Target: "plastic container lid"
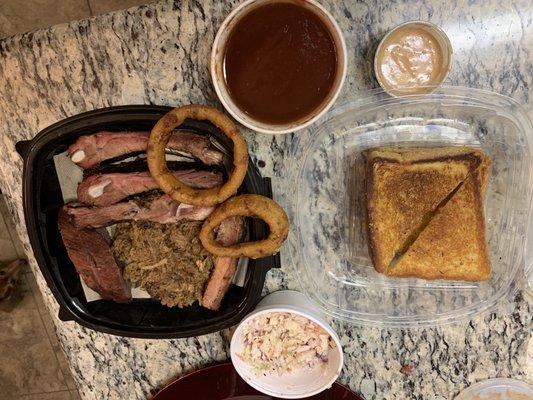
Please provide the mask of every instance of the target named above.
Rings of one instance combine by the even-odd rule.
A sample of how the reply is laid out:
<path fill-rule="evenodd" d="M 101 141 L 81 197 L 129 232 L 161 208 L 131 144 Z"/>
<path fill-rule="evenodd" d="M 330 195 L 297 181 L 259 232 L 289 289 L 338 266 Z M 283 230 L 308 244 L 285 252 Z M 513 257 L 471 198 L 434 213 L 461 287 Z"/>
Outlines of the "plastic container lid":
<path fill-rule="evenodd" d="M 533 386 L 530 385 L 521 381 L 505 378 L 499 378 L 495 379 L 491 379 L 476 383 L 463 391 L 454 400 L 522 400 L 533 399 Z"/>
<path fill-rule="evenodd" d="M 525 273 L 527 278 L 529 289 L 533 291 L 533 240 L 530 239 L 533 237 L 533 217 L 529 217 L 529 225 L 528 238 L 530 238 L 526 244 L 526 260 L 529 260 L 529 263 L 526 263 L 526 271 Z"/>
<path fill-rule="evenodd" d="M 288 251 L 304 292 L 314 300 L 330 315 L 349 322 L 391 327 L 427 326 L 458 321 L 492 308 L 503 298 L 513 293 L 519 285 L 524 285 L 533 254 L 529 251 L 526 260 L 527 230 L 532 225 L 533 155 L 533 127 L 524 110 L 512 99 L 482 90 L 449 87 L 438 89 L 431 94 L 392 98 L 381 91 L 373 91 L 363 100 L 338 107 L 324 123 L 296 136 L 287 170 L 292 174 L 286 180 L 285 193 L 295 193 L 284 200 L 292 222 Z M 390 145 L 413 146 L 435 146 L 466 145 L 481 148 L 492 160 L 489 182 L 486 195 L 485 212 L 488 248 L 492 271 L 488 282 L 469 282 L 407 278 L 391 278 L 375 272 L 368 254 L 366 239 L 363 170 L 364 166 L 362 152 L 370 148 Z"/>

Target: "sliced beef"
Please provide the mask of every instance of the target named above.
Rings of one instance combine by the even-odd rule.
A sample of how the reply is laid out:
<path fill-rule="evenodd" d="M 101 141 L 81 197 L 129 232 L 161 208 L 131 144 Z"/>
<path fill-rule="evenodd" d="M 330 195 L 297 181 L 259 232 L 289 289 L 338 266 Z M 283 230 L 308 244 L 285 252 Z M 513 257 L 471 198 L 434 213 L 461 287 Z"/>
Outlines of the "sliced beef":
<path fill-rule="evenodd" d="M 127 302 L 131 300 L 131 289 L 129 284 L 123 277 L 121 268 L 117 264 L 110 249 L 110 238 L 106 230 L 81 229 L 75 226 L 66 212 L 61 210 L 59 214 L 58 223 L 61 235 L 69 257 L 73 263 L 77 271 L 88 286 L 99 294 L 102 298 L 119 302 Z"/>
<path fill-rule="evenodd" d="M 96 167 L 83 170 L 83 177 L 86 178 L 95 174 L 120 173 L 145 172 L 149 170 L 145 152 L 128 161 L 123 160 L 112 162 L 108 162 L 102 163 Z M 215 171 L 224 175 L 226 173 L 224 165 L 207 165 L 199 161 L 192 160 L 184 161 L 172 161 L 167 161 L 167 166 L 170 171 L 187 170 L 192 169 L 206 171 Z"/>
<path fill-rule="evenodd" d="M 153 193 L 146 196 L 138 197 L 131 200 L 110 205 L 103 207 L 86 207 L 71 203 L 64 206 L 64 210 L 72 219 L 75 225 L 79 227 L 96 228 L 108 226 L 121 221 L 131 220 L 136 221 L 143 220 L 162 223 L 174 223 L 184 219 L 200 221 L 203 220 L 213 211 L 214 207 L 210 207 L 192 206 L 175 202 L 171 197 L 165 194 Z"/>
<path fill-rule="evenodd" d="M 130 196 L 157 189 L 158 185 L 148 172 L 139 172 L 135 173 L 120 173 L 98 174 L 87 177 L 78 185 L 77 192 L 77 196 L 79 201 L 85 204 L 99 206 L 107 206 L 118 202 Z M 199 171 L 191 169 L 187 170 L 175 171 L 172 173 L 176 178 L 185 184 L 200 189 L 211 188 L 222 184 L 223 178 L 221 172 L 209 171 Z"/>
<path fill-rule="evenodd" d="M 242 240 L 244 233 L 244 217 L 231 217 L 222 221 L 216 232 L 216 241 L 220 244 L 224 246 L 230 246 L 234 245 L 238 243 Z"/>
<path fill-rule="evenodd" d="M 229 257 L 216 257 L 214 267 L 205 290 L 201 301 L 201 305 L 206 308 L 213 310 L 218 310 L 222 300 L 230 285 L 237 268 L 238 259 Z M 223 221 L 220 225 L 217 232 L 216 239 L 219 243 L 225 246 L 230 246 L 239 243 L 242 239 L 244 235 L 244 218 L 240 217 L 230 217 Z"/>
<path fill-rule="evenodd" d="M 146 152 L 150 132 L 143 131 L 135 132 L 113 132 L 103 131 L 98 133 L 89 135 L 82 136 L 72 145 L 68 148 L 68 153 L 73 162 L 84 168 L 92 168 L 104 161 L 119 158 L 130 155 Z M 167 152 L 172 153 L 184 153 L 193 157 L 209 165 L 221 164 L 223 160 L 223 154 L 218 150 L 212 146 L 209 137 L 184 130 L 175 130 L 167 145 Z"/>

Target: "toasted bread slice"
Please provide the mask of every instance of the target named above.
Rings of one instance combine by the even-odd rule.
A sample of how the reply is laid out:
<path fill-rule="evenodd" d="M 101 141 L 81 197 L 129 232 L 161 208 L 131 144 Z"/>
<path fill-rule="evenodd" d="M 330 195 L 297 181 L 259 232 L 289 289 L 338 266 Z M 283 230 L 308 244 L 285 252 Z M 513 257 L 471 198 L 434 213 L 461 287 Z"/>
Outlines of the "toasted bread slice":
<path fill-rule="evenodd" d="M 490 267 L 485 238 L 485 228 L 483 208 L 483 199 L 488 173 L 488 157 L 484 161 L 481 166 L 474 170 L 452 196 L 447 203 L 442 206 L 412 244 L 400 258 L 388 268 L 387 275 L 401 277 L 417 277 L 427 279 L 441 279 L 475 281 L 487 280 L 490 273 Z"/>
<path fill-rule="evenodd" d="M 481 160 L 477 150 L 464 147 L 442 147 L 440 148 L 408 148 L 404 149 L 380 148 L 370 150 L 367 154 L 367 223 L 369 248 L 374 267 L 379 272 L 385 272 L 392 261 L 401 256 L 408 246 L 420 232 L 421 228 L 427 224 L 435 211 L 459 186 L 467 177 L 471 171 L 480 165 Z"/>

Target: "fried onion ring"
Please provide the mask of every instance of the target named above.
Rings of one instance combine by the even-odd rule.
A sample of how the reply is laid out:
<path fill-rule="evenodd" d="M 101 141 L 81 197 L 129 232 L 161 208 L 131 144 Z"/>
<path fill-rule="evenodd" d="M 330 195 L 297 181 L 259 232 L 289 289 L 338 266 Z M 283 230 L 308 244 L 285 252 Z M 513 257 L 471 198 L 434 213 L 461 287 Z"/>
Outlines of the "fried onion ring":
<path fill-rule="evenodd" d="M 268 256 L 277 253 L 279 249 L 287 237 L 289 228 L 288 218 L 283 208 L 274 201 L 266 197 L 253 194 L 244 194 L 231 198 L 216 208 L 214 212 L 205 220 L 200 231 L 199 236 L 201 242 L 205 249 L 216 256 L 225 257 L 248 257 L 254 259 Z M 245 242 L 230 246 L 223 246 L 216 242 L 215 237 L 215 230 L 220 224 L 225 219 L 233 216 L 247 216 L 259 218 L 263 220 L 268 224 L 270 231 L 267 239 L 251 242 Z"/>
<path fill-rule="evenodd" d="M 199 206 L 212 206 L 223 202 L 236 193 L 246 176 L 248 163 L 248 151 L 246 142 L 236 126 L 230 119 L 215 108 L 199 105 L 188 105 L 171 110 L 158 121 L 151 132 L 147 148 L 147 159 L 150 172 L 160 188 L 177 202 Z M 170 172 L 167 165 L 165 155 L 165 147 L 172 133 L 173 129 L 182 124 L 186 118 L 209 121 L 220 129 L 233 143 L 233 164 L 230 177 L 225 184 L 209 189 L 195 189 L 180 182 Z"/>

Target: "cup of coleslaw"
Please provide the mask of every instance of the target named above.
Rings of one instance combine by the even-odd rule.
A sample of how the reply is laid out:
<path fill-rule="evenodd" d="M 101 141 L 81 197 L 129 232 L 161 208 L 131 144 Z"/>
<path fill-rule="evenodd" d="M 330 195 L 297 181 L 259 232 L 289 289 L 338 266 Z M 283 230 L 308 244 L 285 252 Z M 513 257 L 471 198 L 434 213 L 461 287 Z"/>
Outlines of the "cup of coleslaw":
<path fill-rule="evenodd" d="M 343 365 L 343 351 L 338 336 L 328 324 L 318 306 L 299 291 L 283 290 L 268 295 L 260 302 L 254 311 L 244 318 L 234 332 L 230 346 L 231 360 L 238 374 L 251 386 L 261 392 L 274 397 L 293 399 L 309 397 L 329 388 L 339 376 Z"/>

